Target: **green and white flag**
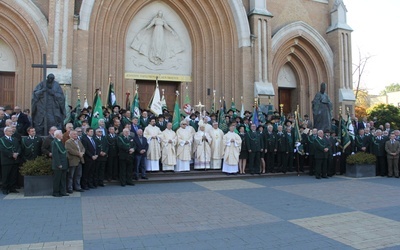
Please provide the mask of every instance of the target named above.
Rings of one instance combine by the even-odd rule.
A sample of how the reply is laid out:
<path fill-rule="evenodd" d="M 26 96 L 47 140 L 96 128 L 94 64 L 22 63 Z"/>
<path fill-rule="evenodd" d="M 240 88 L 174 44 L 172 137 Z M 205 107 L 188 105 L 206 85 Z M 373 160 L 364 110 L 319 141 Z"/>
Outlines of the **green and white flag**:
<path fill-rule="evenodd" d="M 97 129 L 98 127 L 98 123 L 99 119 L 103 119 L 104 117 L 102 107 L 101 93 L 99 89 L 96 93 L 94 100 L 95 102 L 93 109 L 93 113 L 91 119 L 91 124 L 90 124 L 93 129 Z"/>
<path fill-rule="evenodd" d="M 136 89 L 136 91 L 131 108 L 131 116 L 132 116 L 131 118 L 135 117 L 139 118 L 141 114 L 140 110 L 139 101 L 138 92 Z"/>
<path fill-rule="evenodd" d="M 172 128 L 175 132 L 180 126 L 180 109 L 178 100 L 179 94 L 177 91 L 176 95 L 176 99 L 174 107 L 174 112 L 172 122 Z"/>

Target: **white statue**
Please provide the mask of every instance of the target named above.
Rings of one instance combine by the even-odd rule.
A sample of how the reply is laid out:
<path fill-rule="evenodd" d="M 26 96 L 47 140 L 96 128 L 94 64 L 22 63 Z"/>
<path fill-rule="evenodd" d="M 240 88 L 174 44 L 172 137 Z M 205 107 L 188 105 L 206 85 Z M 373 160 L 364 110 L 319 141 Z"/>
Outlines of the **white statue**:
<path fill-rule="evenodd" d="M 166 59 L 174 57 L 177 54 L 184 51 L 184 46 L 181 40 L 178 35 L 170 25 L 166 21 L 163 17 L 162 11 L 159 11 L 155 17 L 151 20 L 149 24 L 140 31 L 136 36 L 131 44 L 131 48 L 148 57 L 149 61 L 157 65 L 162 64 Z"/>

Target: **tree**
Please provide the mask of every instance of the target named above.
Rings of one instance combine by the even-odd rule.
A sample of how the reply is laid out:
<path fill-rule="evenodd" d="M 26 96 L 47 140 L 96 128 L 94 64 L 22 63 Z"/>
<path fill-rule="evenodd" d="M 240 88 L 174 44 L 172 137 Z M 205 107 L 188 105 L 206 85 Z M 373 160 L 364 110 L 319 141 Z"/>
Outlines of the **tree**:
<path fill-rule="evenodd" d="M 372 56 L 370 56 L 362 57 L 361 52 L 359 49 L 359 61 L 358 65 L 356 64 L 354 64 L 355 68 L 353 72 L 353 76 L 356 75 L 355 77 L 357 78 L 357 83 L 355 91 L 355 99 L 357 100 L 358 95 L 360 88 L 361 78 L 364 72 L 366 65 L 368 61 Z"/>
<path fill-rule="evenodd" d="M 380 95 L 386 95 L 387 93 L 396 92 L 400 91 L 400 84 L 398 83 L 393 83 L 388 86 L 385 86 L 385 89 L 380 92 Z"/>
<path fill-rule="evenodd" d="M 356 106 L 366 109 L 371 106 L 370 105 L 369 94 L 367 90 L 363 89 L 359 89 L 355 105 Z M 356 96 L 356 93 L 355 94 Z"/>
<path fill-rule="evenodd" d="M 360 119 L 364 118 L 362 117 L 367 117 L 366 107 L 365 109 L 365 107 L 355 106 L 355 116 Z"/>
<path fill-rule="evenodd" d="M 379 125 L 383 125 L 387 122 L 390 123 L 392 129 L 398 129 L 400 126 L 400 109 L 393 105 L 389 104 L 379 104 L 366 110 L 369 117 L 369 119 L 373 119 L 375 117 L 377 118 L 377 122 L 374 127 L 378 127 Z"/>

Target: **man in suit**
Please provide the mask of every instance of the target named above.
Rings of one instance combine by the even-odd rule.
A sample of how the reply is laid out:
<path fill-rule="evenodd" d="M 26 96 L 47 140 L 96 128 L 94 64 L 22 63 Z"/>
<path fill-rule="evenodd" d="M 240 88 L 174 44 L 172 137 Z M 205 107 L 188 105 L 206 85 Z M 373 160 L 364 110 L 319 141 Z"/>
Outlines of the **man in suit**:
<path fill-rule="evenodd" d="M 387 154 L 388 170 L 388 177 L 393 177 L 393 173 L 396 178 L 399 178 L 399 170 L 398 165 L 400 149 L 400 142 L 395 140 L 395 134 L 393 133 L 391 134 L 390 135 L 390 140 L 386 141 L 385 146 L 385 150 Z"/>
<path fill-rule="evenodd" d="M 260 174 L 260 161 L 261 153 L 264 149 L 264 141 L 260 133 L 256 130 L 257 126 L 253 123 L 250 127 L 251 131 L 246 135 L 245 139 L 248 146 L 249 158 L 248 164 L 250 169 L 250 172 L 253 176 L 255 173 Z"/>
<path fill-rule="evenodd" d="M 20 107 L 19 106 L 15 106 L 14 111 L 14 113 L 17 117 L 17 130 L 19 134 L 23 135 L 27 135 L 27 130 L 30 125 L 31 125 L 27 115 L 22 112 Z"/>
<path fill-rule="evenodd" d="M 98 156 L 96 144 L 93 138 L 94 134 L 94 129 L 90 127 L 86 129 L 86 135 L 81 137 L 81 141 L 83 145 L 85 148 L 85 152 L 84 159 L 85 163 L 83 167 L 83 172 L 81 184 L 83 189 L 85 190 L 89 190 L 89 188 L 96 188 L 98 183 L 94 183 L 94 177 L 95 161 L 97 160 Z"/>
<path fill-rule="evenodd" d="M 76 130 L 71 130 L 69 135 L 70 139 L 65 142 L 65 146 L 67 153 L 67 157 L 69 164 L 68 178 L 67 187 L 68 193 L 73 193 L 73 189 L 78 192 L 83 192 L 83 190 L 80 183 L 82 174 L 82 164 L 84 164 L 84 157 L 85 149 L 83 145 L 78 138 L 78 134 Z"/>
<path fill-rule="evenodd" d="M 130 130 L 126 128 L 122 130 L 122 134 L 118 138 L 117 142 L 119 153 L 119 160 L 120 172 L 119 170 L 120 183 L 123 187 L 127 185 L 134 186 L 133 179 L 132 181 L 133 173 L 133 167 L 136 145 L 133 138 L 130 135 Z"/>
<path fill-rule="evenodd" d="M 53 176 L 53 196 L 55 197 L 70 196 L 66 192 L 66 177 L 68 166 L 67 155 L 66 150 L 61 140 L 62 140 L 63 134 L 61 130 L 55 130 L 54 135 L 55 139 L 51 142 L 52 160 L 52 168 L 54 173 Z"/>
<path fill-rule="evenodd" d="M 161 131 L 164 131 L 166 128 L 167 124 L 164 119 L 164 116 L 163 115 L 159 115 L 158 117 L 158 121 L 156 122 L 156 126 L 159 127 Z"/>
<path fill-rule="evenodd" d="M 389 138 L 382 136 L 382 132 L 379 128 L 375 133 L 375 137 L 372 138 L 371 145 L 371 151 L 376 157 L 376 175 L 385 176 L 387 175 L 387 171 L 388 169 L 386 163 L 386 155 L 385 146 L 386 142 Z"/>
<path fill-rule="evenodd" d="M 264 133 L 265 139 L 265 152 L 266 160 L 267 172 L 275 173 L 275 157 L 277 150 L 277 139 L 276 135 L 273 130 L 273 126 L 268 124 L 267 129 L 268 130 Z"/>
<path fill-rule="evenodd" d="M 313 144 L 314 144 L 315 154 L 315 173 L 316 179 L 327 178 L 327 163 L 329 152 L 330 154 L 329 149 L 327 142 L 324 138 L 324 133 L 322 130 L 318 130 L 317 134 L 318 136 Z"/>
<path fill-rule="evenodd" d="M 138 180 L 139 176 L 139 168 L 140 170 L 142 179 L 148 179 L 146 176 L 146 158 L 148 147 L 149 146 L 146 138 L 143 137 L 143 131 L 142 129 L 138 129 L 136 138 L 135 136 L 134 141 L 136 145 L 135 156 L 135 179 Z"/>
<path fill-rule="evenodd" d="M 20 163 L 20 157 L 21 149 L 19 144 L 16 140 L 12 138 L 13 131 L 11 127 L 5 127 L 4 131 L 5 135 L 4 137 L 0 138 L 0 151 L 1 155 L 2 177 L 2 192 L 6 195 L 10 193 L 19 193 L 15 188 L 17 181 L 18 167 Z"/>
<path fill-rule="evenodd" d="M 22 145 L 21 143 L 22 149 L 22 159 L 25 161 L 29 160 L 33 160 L 39 156 L 41 155 L 42 139 L 41 137 L 37 137 L 36 134 L 35 128 L 31 127 L 30 126 L 27 130 L 29 136 L 22 138 Z"/>
<path fill-rule="evenodd" d="M 148 113 L 145 109 L 142 113 L 140 118 L 139 123 L 142 128 L 142 129 L 146 128 L 150 121 L 148 117 Z"/>
<path fill-rule="evenodd" d="M 125 128 L 128 123 L 130 126 L 131 122 L 131 112 L 128 110 L 124 111 L 123 110 L 121 122 L 123 128 Z"/>
<path fill-rule="evenodd" d="M 44 140 L 42 144 L 41 151 L 42 151 L 42 155 L 44 155 L 50 158 L 52 157 L 51 146 L 51 144 L 54 138 L 54 133 L 57 129 L 57 127 L 53 126 L 49 128 L 49 134 Z"/>
<path fill-rule="evenodd" d="M 368 120 L 367 122 L 367 117 L 363 117 L 361 122 L 358 122 L 358 129 L 363 129 L 367 128 L 367 126 Z"/>
<path fill-rule="evenodd" d="M 283 129 L 282 125 L 278 125 L 277 130 L 277 157 L 277 171 L 280 172 L 286 173 L 287 169 L 288 160 L 289 154 L 289 142 L 287 137 L 287 133 L 283 131 Z"/>
<path fill-rule="evenodd" d="M 106 137 L 107 142 L 108 146 L 108 153 L 107 164 L 106 177 L 109 182 L 113 179 L 115 180 L 119 178 L 118 155 L 118 150 L 117 143 L 118 135 L 115 134 L 115 128 L 113 127 L 109 127 L 108 131 L 108 135 Z"/>
<path fill-rule="evenodd" d="M 101 128 L 97 128 L 95 133 L 96 133 L 95 137 L 94 137 L 96 144 L 96 148 L 97 146 L 96 152 L 98 152 L 98 157 L 95 164 L 94 175 L 94 183 L 99 186 L 104 187 L 104 176 L 108 155 L 108 153 L 109 149 L 107 140 L 105 136 L 103 136 L 103 132 Z"/>
<path fill-rule="evenodd" d="M 137 131 L 137 130 L 142 128 L 139 123 L 139 119 L 137 117 L 133 117 L 132 119 L 131 128 L 131 133 L 132 131 L 135 135 L 136 137 Z"/>

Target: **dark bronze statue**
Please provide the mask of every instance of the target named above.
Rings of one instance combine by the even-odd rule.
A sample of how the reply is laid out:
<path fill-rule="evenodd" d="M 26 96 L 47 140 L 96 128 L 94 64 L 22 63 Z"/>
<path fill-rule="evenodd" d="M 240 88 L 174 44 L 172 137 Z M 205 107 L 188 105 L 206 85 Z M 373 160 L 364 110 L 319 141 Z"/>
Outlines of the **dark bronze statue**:
<path fill-rule="evenodd" d="M 326 87 L 326 83 L 321 83 L 320 90 L 315 96 L 312 102 L 312 107 L 314 122 L 314 128 L 325 131 L 327 130 L 331 130 L 332 110 L 332 104 L 330 100 L 328 95 L 325 93 Z"/>
<path fill-rule="evenodd" d="M 38 135 L 47 135 L 48 131 L 47 131 L 50 127 L 55 126 L 59 129 L 62 129 L 65 116 L 65 97 L 63 91 L 58 82 L 54 80 L 55 78 L 54 74 L 49 74 L 46 81 L 43 81 L 38 84 L 34 90 L 32 96 L 32 117 L 33 125 Z"/>

